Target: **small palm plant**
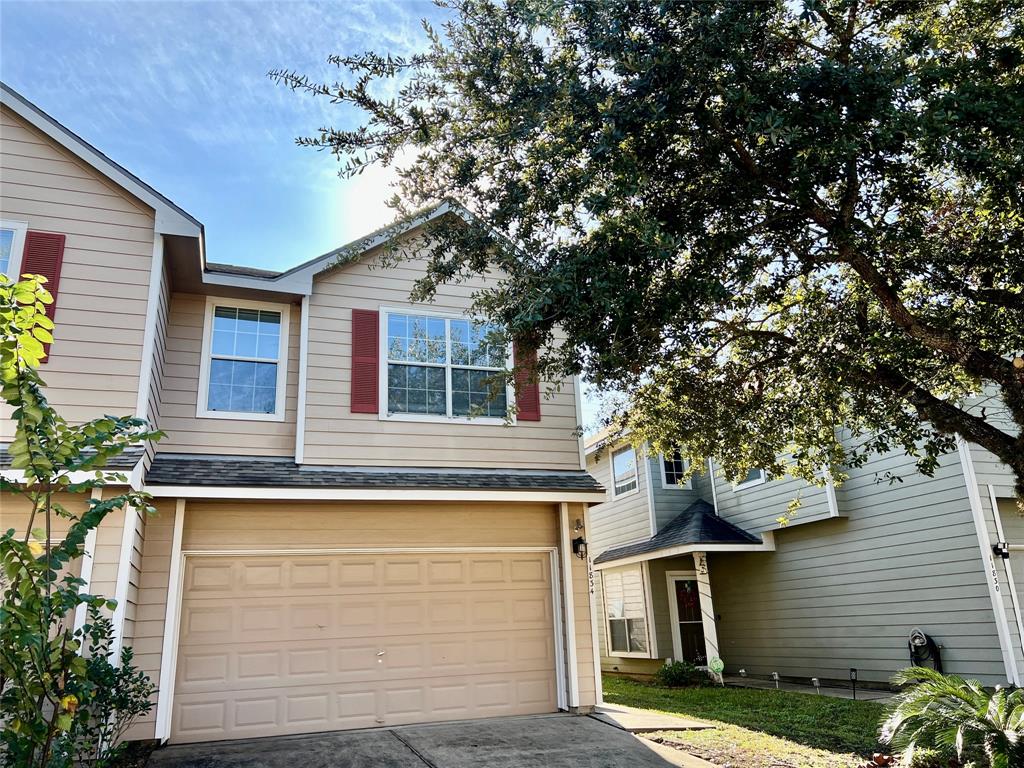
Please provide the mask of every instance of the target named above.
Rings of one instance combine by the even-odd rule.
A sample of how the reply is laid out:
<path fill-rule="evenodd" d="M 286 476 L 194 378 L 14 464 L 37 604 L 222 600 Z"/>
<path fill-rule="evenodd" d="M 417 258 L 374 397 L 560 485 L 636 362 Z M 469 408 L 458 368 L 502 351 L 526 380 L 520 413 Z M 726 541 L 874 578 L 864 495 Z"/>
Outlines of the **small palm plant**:
<path fill-rule="evenodd" d="M 965 679 L 920 667 L 912 667 L 897 673 L 892 680 L 895 685 L 908 686 L 893 699 L 881 728 L 881 741 L 904 751 L 904 760 L 911 764 L 914 752 L 921 746 L 955 752 L 958 761 L 963 761 L 966 755 L 984 753 L 991 768 L 1011 768 L 1024 766 L 1024 688 L 986 690 L 978 681 Z"/>

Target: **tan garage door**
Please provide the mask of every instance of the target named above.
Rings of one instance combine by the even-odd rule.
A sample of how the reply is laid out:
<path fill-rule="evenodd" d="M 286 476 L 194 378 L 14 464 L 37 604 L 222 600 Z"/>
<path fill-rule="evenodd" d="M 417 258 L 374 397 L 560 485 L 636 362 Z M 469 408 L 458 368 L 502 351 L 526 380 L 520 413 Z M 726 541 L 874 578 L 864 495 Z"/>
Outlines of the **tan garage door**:
<path fill-rule="evenodd" d="M 181 742 L 309 732 L 480 717 L 552 712 L 557 708 L 550 556 L 547 552 L 460 553 L 347 554 L 275 556 L 190 556 L 186 559 L 171 740 Z"/>

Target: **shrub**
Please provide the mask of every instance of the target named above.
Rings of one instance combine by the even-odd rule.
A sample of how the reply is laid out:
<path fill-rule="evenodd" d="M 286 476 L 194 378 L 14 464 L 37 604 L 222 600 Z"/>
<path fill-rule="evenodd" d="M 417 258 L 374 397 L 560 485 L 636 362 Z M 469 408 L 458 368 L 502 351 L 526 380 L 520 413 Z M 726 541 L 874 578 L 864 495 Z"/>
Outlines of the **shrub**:
<path fill-rule="evenodd" d="M 665 687 L 689 687 L 707 684 L 709 680 L 707 673 L 688 662 L 680 660 L 665 664 L 655 673 L 654 679 L 657 685 Z"/>
<path fill-rule="evenodd" d="M 919 748 L 934 749 L 939 755 L 952 754 L 961 765 L 977 756 L 986 760 L 990 768 L 1011 768 L 1024 765 L 1024 690 L 1015 688 L 988 691 L 978 682 L 940 673 L 927 668 L 913 667 L 897 673 L 892 680 L 894 684 L 907 686 L 893 699 L 881 727 L 881 741 L 903 750 L 905 762 L 914 766 Z"/>

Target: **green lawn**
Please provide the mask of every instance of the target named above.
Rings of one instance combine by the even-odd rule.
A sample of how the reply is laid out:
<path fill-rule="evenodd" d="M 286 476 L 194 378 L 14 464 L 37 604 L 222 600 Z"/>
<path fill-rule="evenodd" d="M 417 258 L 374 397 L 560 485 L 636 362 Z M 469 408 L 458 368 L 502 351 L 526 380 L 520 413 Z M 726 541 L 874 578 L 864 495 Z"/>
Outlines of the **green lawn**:
<path fill-rule="evenodd" d="M 723 752 L 732 743 L 741 751 L 759 754 L 774 750 L 781 759 L 796 760 L 795 765 L 856 765 L 855 755 L 868 756 L 877 749 L 877 731 L 883 708 L 880 703 L 848 700 L 786 691 L 714 687 L 669 689 L 614 676 L 604 676 L 604 697 L 607 702 L 679 714 L 736 726 L 720 729 L 716 732 L 665 734 L 671 739 L 705 747 L 707 759 L 724 764 L 721 753 L 716 761 L 711 754 Z M 760 762 L 736 760 L 733 765 L 760 766 Z M 782 755 L 788 749 L 792 754 Z"/>

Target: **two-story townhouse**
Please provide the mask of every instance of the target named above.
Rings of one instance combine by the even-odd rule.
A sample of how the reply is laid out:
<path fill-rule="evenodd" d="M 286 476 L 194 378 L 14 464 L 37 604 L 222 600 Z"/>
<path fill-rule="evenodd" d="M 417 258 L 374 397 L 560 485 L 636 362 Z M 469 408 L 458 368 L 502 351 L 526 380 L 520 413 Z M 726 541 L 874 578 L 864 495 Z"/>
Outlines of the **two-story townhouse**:
<path fill-rule="evenodd" d="M 486 326 L 470 315 L 471 295 L 485 279 L 445 287 L 430 305 L 408 299 L 422 262 L 382 267 L 377 257 L 391 238 L 414 238 L 426 222 L 451 213 L 447 206 L 279 273 L 207 261 L 202 224 L 6 86 L 0 117 L 0 272 L 46 274 L 55 297 L 55 338 L 42 370 L 51 402 L 73 421 L 110 413 L 136 413 L 167 433 L 166 439 L 120 462 L 132 485 L 152 493 L 159 514 L 149 518 L 134 510 L 108 519 L 87 543 L 80 573 L 91 591 L 118 599 L 113 620 L 119 643 L 133 646 L 137 663 L 159 686 L 155 710 L 130 736 L 186 742 L 566 710 L 585 711 L 601 698 L 585 546 L 585 509 L 605 496 L 584 467 L 577 382 L 567 381 L 548 398 L 545 385 L 526 381 L 489 401 L 488 378 L 511 362 L 512 350 L 488 348 Z M 27 511 L 17 497 L 0 498 L 3 529 L 22 526 Z"/>
<path fill-rule="evenodd" d="M 1011 471 L 981 448 L 961 441 L 958 451 L 942 457 L 933 478 L 918 474 L 912 458 L 897 452 L 875 457 L 838 485 L 814 486 L 792 478 L 770 479 L 758 469 L 733 484 L 713 462 L 685 480 L 683 456 L 660 456 L 621 440 L 611 442 L 598 436 L 587 442 L 588 469 L 607 489 L 608 501 L 589 509 L 590 550 L 595 562 L 601 665 L 607 671 L 647 675 L 672 658 L 703 665 L 717 657 L 724 662 L 726 674 L 770 677 L 772 673 L 808 684 L 811 678 L 847 682 L 854 668 L 861 683 L 884 684 L 895 671 L 911 665 L 910 636 L 917 629 L 936 644 L 943 670 L 992 684 L 1023 683 L 1024 523 L 1016 510 Z M 794 498 L 801 501 L 794 515 L 789 508 Z"/>

